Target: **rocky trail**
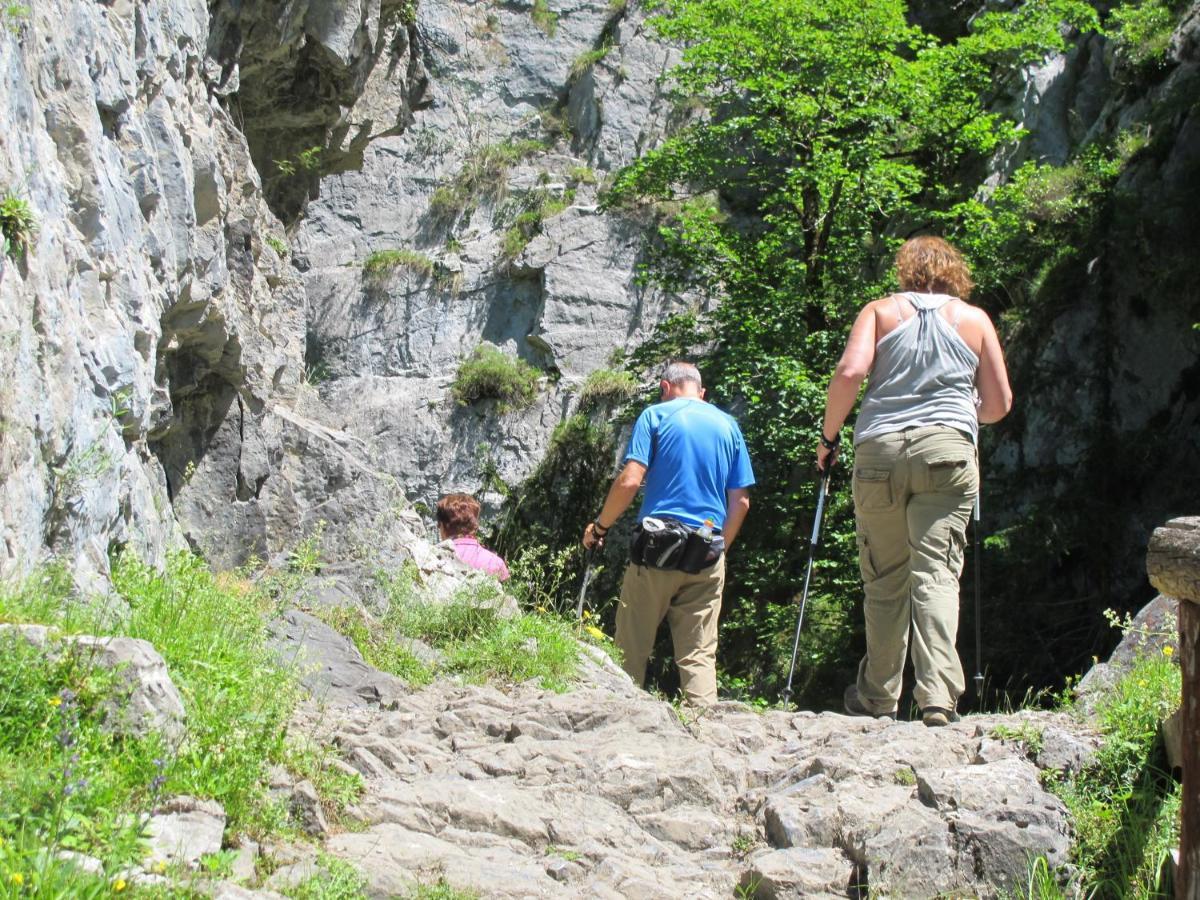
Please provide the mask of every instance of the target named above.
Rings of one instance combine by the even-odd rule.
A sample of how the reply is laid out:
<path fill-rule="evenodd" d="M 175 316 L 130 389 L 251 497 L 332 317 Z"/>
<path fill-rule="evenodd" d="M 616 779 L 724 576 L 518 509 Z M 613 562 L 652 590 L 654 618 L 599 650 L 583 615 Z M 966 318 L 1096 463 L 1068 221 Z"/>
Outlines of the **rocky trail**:
<path fill-rule="evenodd" d="M 574 689 L 558 695 L 530 683 L 505 689 L 441 681 L 416 692 L 363 664 L 351 644 L 293 613 L 289 635 L 309 647 L 308 658 L 319 663 L 307 680 L 314 693 L 293 727 L 338 749 L 337 766 L 360 772 L 367 789 L 336 828 L 320 816 L 308 820 L 327 852 L 356 866 L 368 877 L 370 897 L 403 896 L 417 884 L 445 883 L 487 897 L 804 897 L 990 895 L 1025 881 L 1030 858 L 1045 856 L 1054 867 L 1067 861 L 1069 830 L 1065 806 L 1040 786 L 1044 769 L 1076 769 L 1092 755 L 1097 740 L 1086 725 L 1063 714 L 1025 712 L 1010 716 L 969 716 L 947 728 L 826 713 L 756 710 L 726 701 L 700 713 L 675 707 L 638 689 L 598 651 Z M 287 862 L 264 881 L 267 889 L 294 883 L 313 871 L 316 849 L 263 848 Z M 1040 750 L 1032 759 L 1016 735 L 1040 735 Z"/>

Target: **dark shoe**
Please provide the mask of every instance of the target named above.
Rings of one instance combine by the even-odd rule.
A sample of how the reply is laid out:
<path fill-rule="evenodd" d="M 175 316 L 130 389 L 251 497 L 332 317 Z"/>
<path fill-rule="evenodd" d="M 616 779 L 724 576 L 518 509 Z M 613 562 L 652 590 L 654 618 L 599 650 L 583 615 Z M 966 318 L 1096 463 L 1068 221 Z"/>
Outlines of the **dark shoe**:
<path fill-rule="evenodd" d="M 960 716 L 952 709 L 948 709 L 936 707 L 927 707 L 922 712 L 922 720 L 925 726 L 930 727 L 940 727 L 945 726 L 951 723 L 960 721 Z"/>
<path fill-rule="evenodd" d="M 850 685 L 844 690 L 843 703 L 844 709 L 847 714 L 855 716 L 875 717 L 896 718 L 896 711 L 878 713 L 868 708 L 863 702 L 857 690 L 856 685 Z"/>

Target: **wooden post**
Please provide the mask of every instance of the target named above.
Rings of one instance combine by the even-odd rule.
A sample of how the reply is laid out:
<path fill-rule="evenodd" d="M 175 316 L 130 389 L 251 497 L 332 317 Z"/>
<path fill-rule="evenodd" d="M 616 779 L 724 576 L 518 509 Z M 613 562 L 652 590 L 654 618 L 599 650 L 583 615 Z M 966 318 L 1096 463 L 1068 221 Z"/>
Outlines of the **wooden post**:
<path fill-rule="evenodd" d="M 1154 531 L 1148 549 L 1147 568 L 1151 583 L 1162 593 L 1179 600 L 1179 652 L 1182 677 L 1181 728 L 1182 734 L 1182 821 L 1178 870 L 1176 876 L 1176 900 L 1200 900 L 1200 516 L 1172 520 Z"/>

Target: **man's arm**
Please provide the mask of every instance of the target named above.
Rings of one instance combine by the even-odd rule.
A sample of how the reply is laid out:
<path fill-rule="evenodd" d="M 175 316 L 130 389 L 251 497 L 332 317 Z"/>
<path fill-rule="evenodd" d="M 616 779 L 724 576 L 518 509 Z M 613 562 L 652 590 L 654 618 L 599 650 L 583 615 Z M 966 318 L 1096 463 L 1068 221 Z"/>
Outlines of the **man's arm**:
<path fill-rule="evenodd" d="M 645 465 L 634 460 L 629 460 L 613 482 L 601 511 L 597 518 L 603 530 L 611 528 L 632 502 L 640 487 L 647 469 Z M 589 549 L 603 538 L 595 533 L 595 522 L 586 527 L 582 540 L 584 547 Z"/>
<path fill-rule="evenodd" d="M 731 547 L 747 515 L 750 505 L 749 491 L 746 487 L 726 490 L 727 502 L 726 516 L 722 530 L 722 535 L 726 551 Z"/>

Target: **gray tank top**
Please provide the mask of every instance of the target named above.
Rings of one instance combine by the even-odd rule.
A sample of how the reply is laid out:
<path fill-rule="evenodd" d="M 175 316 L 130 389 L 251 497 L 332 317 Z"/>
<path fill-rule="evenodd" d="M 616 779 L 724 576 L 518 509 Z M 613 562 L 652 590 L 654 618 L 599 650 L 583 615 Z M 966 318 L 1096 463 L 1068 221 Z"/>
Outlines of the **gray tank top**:
<path fill-rule="evenodd" d="M 855 427 L 854 443 L 907 428 L 941 424 L 956 428 L 976 440 L 979 430 L 974 388 L 979 359 L 958 333 L 955 323 L 949 322 L 937 311 L 953 298 L 947 295 L 909 293 L 904 295 L 916 310 L 877 343 L 874 360 Z M 896 306 L 903 311 L 901 301 Z"/>

